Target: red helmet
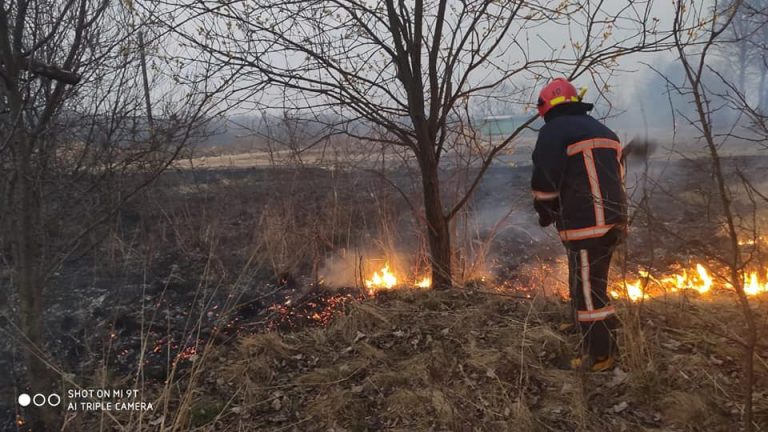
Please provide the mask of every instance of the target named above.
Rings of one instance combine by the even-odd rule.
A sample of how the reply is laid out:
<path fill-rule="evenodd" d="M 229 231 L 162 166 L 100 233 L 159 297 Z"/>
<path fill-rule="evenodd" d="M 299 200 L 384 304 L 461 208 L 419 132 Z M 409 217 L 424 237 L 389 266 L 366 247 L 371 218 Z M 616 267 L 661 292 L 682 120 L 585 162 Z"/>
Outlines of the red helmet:
<path fill-rule="evenodd" d="M 551 108 L 562 103 L 580 102 L 581 98 L 575 87 L 565 78 L 556 78 L 544 87 L 541 91 L 538 100 L 537 106 L 539 115 L 543 118 Z"/>

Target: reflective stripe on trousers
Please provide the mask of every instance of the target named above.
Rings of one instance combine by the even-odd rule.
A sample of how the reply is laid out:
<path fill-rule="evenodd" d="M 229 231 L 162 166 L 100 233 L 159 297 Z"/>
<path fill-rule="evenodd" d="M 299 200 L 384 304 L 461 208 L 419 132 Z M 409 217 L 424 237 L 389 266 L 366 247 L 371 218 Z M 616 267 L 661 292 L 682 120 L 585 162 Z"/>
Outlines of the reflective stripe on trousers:
<path fill-rule="evenodd" d="M 614 236 L 609 236 L 602 245 L 598 238 L 595 245 L 586 248 L 574 249 L 568 249 L 569 271 L 570 275 L 569 280 L 572 307 L 574 311 L 575 318 L 582 331 L 584 348 L 591 354 L 600 357 L 608 355 L 613 351 L 614 343 L 611 329 L 615 324 L 615 308 L 611 305 L 607 292 L 608 277 L 611 257 L 615 246 Z"/>

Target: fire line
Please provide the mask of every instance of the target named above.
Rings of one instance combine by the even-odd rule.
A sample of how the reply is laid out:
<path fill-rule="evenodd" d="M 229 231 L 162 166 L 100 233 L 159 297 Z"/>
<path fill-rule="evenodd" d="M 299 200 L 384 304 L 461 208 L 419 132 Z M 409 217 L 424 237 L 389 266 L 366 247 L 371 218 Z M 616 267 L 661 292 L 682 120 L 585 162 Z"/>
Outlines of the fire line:
<path fill-rule="evenodd" d="M 733 288 L 728 282 L 716 282 L 711 273 L 703 264 L 697 263 L 693 269 L 683 269 L 675 273 L 661 277 L 656 277 L 645 271 L 640 271 L 637 280 L 626 281 L 610 290 L 610 295 L 614 298 L 626 298 L 634 302 L 664 294 L 687 291 L 695 292 L 701 295 L 710 295 L 713 289 L 725 290 Z M 762 278 L 760 272 L 755 270 L 744 273 L 743 289 L 747 296 L 756 296 L 768 292 L 768 268 Z"/>

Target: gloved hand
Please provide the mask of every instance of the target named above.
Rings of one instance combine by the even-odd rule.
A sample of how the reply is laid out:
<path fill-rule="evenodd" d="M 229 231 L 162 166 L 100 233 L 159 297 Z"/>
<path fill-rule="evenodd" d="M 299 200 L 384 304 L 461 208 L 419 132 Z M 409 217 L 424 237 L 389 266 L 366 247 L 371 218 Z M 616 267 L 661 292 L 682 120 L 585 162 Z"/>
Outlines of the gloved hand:
<path fill-rule="evenodd" d="M 546 227 L 554 223 L 557 214 L 559 210 L 559 201 L 557 200 L 546 201 L 534 200 L 534 208 L 538 214 L 539 218 L 539 223 L 541 227 Z"/>
<path fill-rule="evenodd" d="M 539 221 L 540 226 L 545 227 L 551 225 L 554 221 L 550 214 L 547 214 L 539 213 Z"/>

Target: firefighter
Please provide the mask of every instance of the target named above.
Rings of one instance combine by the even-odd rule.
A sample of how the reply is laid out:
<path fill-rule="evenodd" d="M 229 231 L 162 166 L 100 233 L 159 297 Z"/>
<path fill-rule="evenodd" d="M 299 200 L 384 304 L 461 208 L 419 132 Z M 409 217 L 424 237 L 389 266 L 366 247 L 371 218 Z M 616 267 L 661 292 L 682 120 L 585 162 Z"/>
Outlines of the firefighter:
<path fill-rule="evenodd" d="M 615 312 L 607 293 L 607 281 L 612 253 L 625 236 L 626 222 L 626 193 L 624 189 L 622 147 L 616 134 L 600 122 L 587 114 L 593 108 L 592 104 L 581 102 L 585 89 L 579 94 L 574 86 L 563 77 L 552 81 L 541 90 L 537 105 L 539 114 L 544 120 L 532 157 L 533 163 L 532 188 L 535 208 L 541 226 L 545 227 L 554 223 L 567 252 L 569 271 L 569 286 L 574 318 L 582 334 L 581 354 L 567 363 L 570 368 L 605 372 L 613 367 L 616 351 L 613 329 L 616 324 Z"/>

